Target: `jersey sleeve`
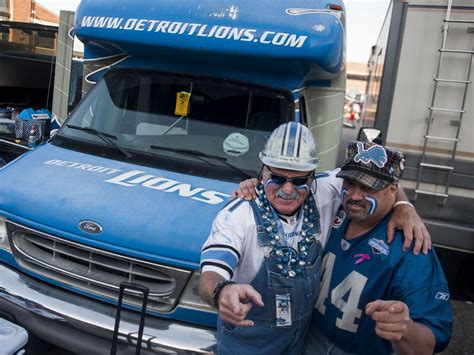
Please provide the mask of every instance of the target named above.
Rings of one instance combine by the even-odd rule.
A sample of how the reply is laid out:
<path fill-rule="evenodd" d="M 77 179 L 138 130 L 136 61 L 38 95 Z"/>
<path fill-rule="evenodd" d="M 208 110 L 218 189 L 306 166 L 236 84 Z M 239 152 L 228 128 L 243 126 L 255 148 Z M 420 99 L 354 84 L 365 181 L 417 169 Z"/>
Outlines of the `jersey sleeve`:
<path fill-rule="evenodd" d="M 315 188 L 317 196 L 323 204 L 328 205 L 328 204 L 333 205 L 334 209 L 338 209 L 341 203 L 341 195 L 342 185 L 343 179 L 336 177 L 336 174 L 341 170 L 338 168 L 336 169 L 315 174 L 315 184 L 313 184 L 313 188 Z"/>
<path fill-rule="evenodd" d="M 221 210 L 216 217 L 213 222 L 210 235 L 202 247 L 200 264 L 202 273 L 209 271 L 213 271 L 219 274 L 228 280 L 233 278 L 234 272 L 240 260 L 245 236 L 246 210 L 245 206 L 249 204 L 243 200 L 238 199 Z"/>
<path fill-rule="evenodd" d="M 316 174 L 313 186 L 313 191 L 315 191 L 315 199 L 320 213 L 321 233 L 320 241 L 324 247 L 325 246 L 331 231 L 333 220 L 341 204 L 341 199 L 342 179 L 335 177 L 339 169 Z"/>
<path fill-rule="evenodd" d="M 409 308 L 410 316 L 413 320 L 426 326 L 433 332 L 436 341 L 435 352 L 441 352 L 448 344 L 451 337 L 452 319 L 449 290 L 443 271 L 434 250 L 425 255 L 421 255 L 416 256 L 410 251 L 407 252 L 399 263 L 398 268 L 391 285 L 391 299 L 397 299 L 403 301 Z"/>

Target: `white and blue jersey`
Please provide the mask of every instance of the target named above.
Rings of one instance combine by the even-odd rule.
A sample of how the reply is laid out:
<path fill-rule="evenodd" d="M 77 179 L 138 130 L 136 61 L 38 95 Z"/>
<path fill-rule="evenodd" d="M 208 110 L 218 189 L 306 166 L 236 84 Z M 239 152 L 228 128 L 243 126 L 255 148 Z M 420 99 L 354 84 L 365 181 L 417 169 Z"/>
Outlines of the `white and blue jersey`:
<path fill-rule="evenodd" d="M 202 249 L 201 260 L 201 272 L 213 271 L 218 273 L 226 279 L 233 279 L 235 282 L 249 284 L 253 279 L 262 265 L 266 250 L 258 246 L 256 224 L 250 204 L 240 199 L 236 199 L 223 208 L 214 220 L 211 232 Z M 311 189 L 313 193 L 320 217 L 320 232 L 315 238 L 324 246 L 328 238 L 332 225 L 333 218 L 336 213 L 341 202 L 340 192 L 342 187 L 342 179 L 335 177 L 339 169 L 317 175 Z M 282 219 L 282 226 L 287 237 L 288 245 L 296 248 L 300 239 L 299 234 L 302 216 L 296 216 L 292 218 Z"/>
<path fill-rule="evenodd" d="M 356 353 L 387 354 L 393 352 L 391 343 L 377 336 L 375 332 L 375 322 L 365 314 L 365 306 L 370 302 L 378 299 L 385 300 L 399 300 L 408 305 L 411 319 L 425 325 L 433 332 L 436 342 L 435 352 L 440 352 L 446 347 L 451 336 L 452 315 L 449 300 L 449 289 L 442 269 L 434 250 L 425 255 L 415 256 L 410 250 L 402 252 L 403 236 L 399 231 L 393 242 L 388 246 L 386 236 L 387 224 L 390 214 L 385 217 L 374 229 L 354 239 L 346 240 L 344 236 L 348 225 L 344 210 L 340 209 L 334 221 L 332 232 L 323 254 L 323 273 L 320 293 L 313 312 L 313 319 L 306 341 L 306 352 L 311 354 L 311 343 L 317 342 L 318 331 L 324 334 L 329 342 L 345 352 Z"/>
<path fill-rule="evenodd" d="M 226 278 L 242 284 L 250 284 L 261 296 L 264 303 L 264 307 L 253 307 L 245 317 L 255 323 L 252 327 L 233 326 L 219 319 L 217 337 L 217 354 L 271 354 L 280 353 L 290 355 L 299 355 L 303 349 L 304 338 L 311 319 L 313 307 L 319 290 L 322 244 L 326 242 L 334 214 L 340 201 L 340 193 L 341 180 L 335 177 L 335 172 L 331 172 L 320 178 L 316 188 L 316 181 L 311 188 L 315 196 L 317 211 L 314 224 L 314 236 L 319 243 L 312 243 L 307 250 L 306 265 L 301 267 L 301 272 L 293 278 L 289 278 L 279 273 L 274 258 L 270 257 L 273 247 L 265 231 L 262 215 L 254 201 L 233 200 L 221 211 L 213 222 L 211 234 L 203 247 L 201 255 L 201 272 L 213 271 Z M 293 216 L 280 216 L 279 225 L 279 233 L 285 245 L 298 251 L 304 215 L 301 210 Z"/>

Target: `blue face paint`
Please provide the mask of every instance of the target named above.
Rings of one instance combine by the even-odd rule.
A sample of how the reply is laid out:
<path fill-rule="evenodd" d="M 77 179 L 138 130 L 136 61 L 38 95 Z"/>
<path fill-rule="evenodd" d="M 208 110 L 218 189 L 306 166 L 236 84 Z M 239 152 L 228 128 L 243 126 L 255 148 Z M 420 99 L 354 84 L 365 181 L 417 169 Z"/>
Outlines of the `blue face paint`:
<path fill-rule="evenodd" d="M 307 191 L 309 194 L 310 190 L 310 188 L 306 183 L 305 185 L 297 186 L 293 186 L 295 190 L 302 190 L 302 189 Z"/>
<path fill-rule="evenodd" d="M 367 195 L 365 198 L 365 200 L 369 202 L 370 206 L 368 213 L 369 215 L 373 215 L 376 211 L 377 207 L 377 200 L 373 197 L 371 195 Z"/>
<path fill-rule="evenodd" d="M 344 199 L 348 192 L 348 189 L 347 189 L 343 187 L 341 191 L 341 198 L 343 202 L 344 200 Z"/>
<path fill-rule="evenodd" d="M 307 193 L 310 193 L 310 187 L 306 184 L 302 185 L 296 185 L 298 186 L 293 185 L 294 190 L 298 191 L 301 190 L 306 190 Z M 267 179 L 267 181 L 263 183 L 263 184 L 266 189 L 269 184 L 275 185 L 282 187 L 280 186 L 282 185 L 278 184 L 271 179 Z M 278 191 L 279 191 L 282 189 L 280 188 Z"/>

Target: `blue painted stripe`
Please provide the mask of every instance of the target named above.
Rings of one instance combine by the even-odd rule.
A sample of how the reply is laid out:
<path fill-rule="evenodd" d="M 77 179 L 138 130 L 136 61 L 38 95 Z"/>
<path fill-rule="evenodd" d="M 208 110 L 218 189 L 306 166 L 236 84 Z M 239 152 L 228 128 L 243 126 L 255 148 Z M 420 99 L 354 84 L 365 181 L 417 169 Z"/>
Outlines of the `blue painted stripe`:
<path fill-rule="evenodd" d="M 329 175 L 330 174 L 326 173 L 322 172 L 324 173 L 316 173 L 314 176 L 315 179 L 326 178 L 324 177 L 329 177 Z"/>
<path fill-rule="evenodd" d="M 237 267 L 238 259 L 236 255 L 228 250 L 223 250 L 207 249 L 206 251 L 202 252 L 201 257 L 201 263 L 205 261 L 220 261 L 222 262 L 233 270 Z"/>
<path fill-rule="evenodd" d="M 370 196 L 366 196 L 365 199 L 370 203 L 371 207 L 369 211 L 369 215 L 373 215 L 375 213 L 377 206 L 377 200 L 374 198 Z"/>
<path fill-rule="evenodd" d="M 287 144 L 286 155 L 287 156 L 291 156 L 291 158 L 294 154 L 296 139 L 297 131 L 298 133 L 297 127 L 298 127 L 296 123 L 294 122 L 290 122 L 289 126 L 289 136 Z"/>
<path fill-rule="evenodd" d="M 300 111 L 299 110 L 295 110 L 295 122 L 301 123 Z"/>
<path fill-rule="evenodd" d="M 343 187 L 341 190 L 341 197 L 344 202 L 345 196 L 346 194 L 347 196 L 348 191 L 349 190 Z"/>

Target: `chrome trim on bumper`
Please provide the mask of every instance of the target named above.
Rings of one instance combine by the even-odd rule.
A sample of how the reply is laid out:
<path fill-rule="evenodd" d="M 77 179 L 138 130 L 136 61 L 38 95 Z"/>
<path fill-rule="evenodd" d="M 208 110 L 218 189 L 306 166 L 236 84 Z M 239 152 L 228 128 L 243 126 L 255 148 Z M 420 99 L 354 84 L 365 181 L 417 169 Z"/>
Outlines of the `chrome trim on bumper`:
<path fill-rule="evenodd" d="M 98 337 L 111 341 L 113 332 L 116 308 L 109 305 L 91 300 L 43 283 L 6 266 L 0 263 L 0 310 L 9 313 L 15 317 L 17 312 L 27 312 L 32 313 L 43 320 L 71 329 L 87 336 Z M 216 341 L 216 334 L 214 330 L 207 328 L 195 326 L 162 318 L 150 317 L 146 317 L 142 348 L 152 352 L 174 354 L 190 353 L 205 354 L 211 353 Z M 137 334 L 139 319 L 139 315 L 129 311 L 123 310 L 120 324 L 119 339 L 121 343 L 126 343 L 134 346 Z M 9 305 L 8 309 L 3 309 L 5 304 Z M 54 336 L 61 337 L 57 332 Z M 81 349 L 70 349 L 74 351 Z"/>

